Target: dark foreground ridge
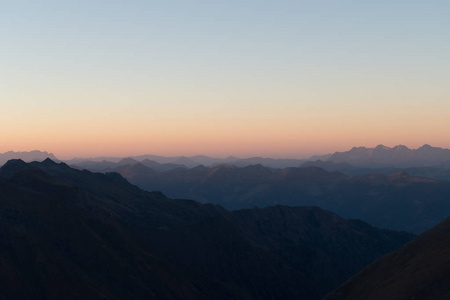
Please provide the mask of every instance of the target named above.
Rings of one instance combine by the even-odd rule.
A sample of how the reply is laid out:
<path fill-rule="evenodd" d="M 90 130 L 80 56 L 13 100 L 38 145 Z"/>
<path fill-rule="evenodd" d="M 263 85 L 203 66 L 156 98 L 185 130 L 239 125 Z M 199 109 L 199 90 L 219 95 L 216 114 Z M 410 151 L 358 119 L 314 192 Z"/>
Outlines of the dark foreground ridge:
<path fill-rule="evenodd" d="M 9 161 L 0 170 L 0 298 L 11 299 L 318 299 L 335 288 L 358 270 L 382 255 L 398 248 L 414 237 L 410 234 L 377 229 L 361 221 L 343 219 L 333 213 L 314 207 L 295 207 L 279 206 L 230 212 L 217 205 L 199 203 L 194 201 L 168 199 L 163 194 L 146 192 L 130 184 L 117 173 L 104 174 L 75 170 L 62 163 L 58 164 L 49 159 L 42 162 L 25 163 L 20 160 Z"/>
<path fill-rule="evenodd" d="M 332 293 L 326 297 L 327 300 L 360 299 L 439 299 L 450 299 L 450 217 L 434 227 L 427 231 L 408 244 L 398 250 L 386 255 L 368 266 Z"/>

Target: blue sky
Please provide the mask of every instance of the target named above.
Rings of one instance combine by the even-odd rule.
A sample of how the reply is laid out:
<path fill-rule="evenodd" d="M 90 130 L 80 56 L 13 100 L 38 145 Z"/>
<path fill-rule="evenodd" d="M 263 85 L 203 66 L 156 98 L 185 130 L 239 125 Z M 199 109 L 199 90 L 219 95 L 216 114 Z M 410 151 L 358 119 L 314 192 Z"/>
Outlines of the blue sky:
<path fill-rule="evenodd" d="M 219 149 L 226 148 L 230 155 L 249 154 L 288 156 L 319 152 L 360 145 L 403 143 L 412 146 L 428 143 L 449 146 L 447 134 L 442 129 L 445 114 L 450 112 L 448 103 L 450 70 L 450 2 L 446 1 L 3 1 L 0 5 L 0 97 L 8 112 L 0 123 L 3 128 L 17 128 L 29 143 L 13 141 L 4 145 L 1 150 L 43 147 L 47 146 L 65 155 L 92 154 L 104 151 L 99 143 L 94 145 L 95 153 L 87 150 L 87 142 L 76 141 L 82 134 L 69 129 L 83 122 L 82 130 L 90 129 L 90 142 L 103 135 L 114 119 L 131 132 L 136 140 L 168 129 L 166 139 L 159 142 L 191 152 L 224 155 Z M 197 130 L 212 124 L 227 138 L 211 142 L 220 146 L 205 148 L 206 141 L 193 135 Z M 158 142 L 137 143 L 129 141 L 133 145 L 118 152 L 151 152 L 166 153 L 170 147 L 157 147 Z M 340 139 L 324 138 L 314 145 L 313 135 L 324 135 L 324 129 L 317 127 L 340 123 L 339 117 L 347 124 L 334 132 Z M 372 141 L 363 132 L 353 133 L 350 129 L 360 127 L 365 122 L 375 137 Z M 65 133 L 75 137 L 59 146 L 48 142 Z M 390 123 L 391 133 L 375 132 L 379 121 Z M 244 133 L 237 141 L 229 137 L 237 134 L 230 122 L 236 122 Z M 265 141 L 259 125 L 268 122 L 272 125 Z M 259 137 L 251 144 L 239 149 L 239 142 L 254 136 Z M 188 146 L 183 139 L 189 136 L 204 148 Z M 104 141 L 103 149 L 110 149 L 120 141 L 112 139 Z M 424 126 L 436 135 L 429 136 L 425 132 L 414 133 Z M 284 147 L 262 151 L 277 142 Z M 177 137 L 176 132 L 181 126 L 184 137 Z M 205 140 L 214 138 L 213 132 L 205 135 Z"/>

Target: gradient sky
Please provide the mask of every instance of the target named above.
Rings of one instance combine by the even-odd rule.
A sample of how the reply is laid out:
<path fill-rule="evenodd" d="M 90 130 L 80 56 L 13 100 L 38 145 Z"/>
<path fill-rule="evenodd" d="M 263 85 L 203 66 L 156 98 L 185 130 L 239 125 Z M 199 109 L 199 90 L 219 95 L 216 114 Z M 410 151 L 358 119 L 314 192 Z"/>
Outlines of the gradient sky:
<path fill-rule="evenodd" d="M 414 148 L 426 143 L 450 149 L 450 1 L 115 1 L 27 1 L 0 1 L 0 152 L 41 149 L 52 152 L 59 158 L 78 156 L 123 156 L 143 154 L 180 155 L 303 157 L 348 149 L 354 146 L 396 145 L 403 144 Z"/>

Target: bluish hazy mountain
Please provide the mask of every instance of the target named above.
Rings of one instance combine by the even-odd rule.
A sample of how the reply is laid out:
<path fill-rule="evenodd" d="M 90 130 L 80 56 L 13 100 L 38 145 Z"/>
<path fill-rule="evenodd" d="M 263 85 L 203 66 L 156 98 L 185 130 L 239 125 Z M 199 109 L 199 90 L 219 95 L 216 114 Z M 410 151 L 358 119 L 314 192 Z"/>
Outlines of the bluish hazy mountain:
<path fill-rule="evenodd" d="M 132 183 L 148 191 L 160 191 L 174 198 L 189 198 L 203 202 L 219 204 L 229 209 L 236 209 L 269 206 L 279 204 L 296 206 L 301 205 L 312 205 L 331 210 L 347 218 L 358 218 L 380 227 L 419 233 L 430 228 L 450 215 L 450 182 L 411 175 L 403 171 L 391 174 L 368 174 L 349 176 L 339 172 L 330 172 L 314 166 L 298 168 L 273 169 L 258 165 L 249 166 L 240 168 L 232 165 L 223 165 L 212 168 L 200 166 L 191 169 L 179 168 L 162 172 L 146 167 L 142 164 L 133 164 L 119 167 L 109 170 L 119 172 Z M 347 163 L 342 165 L 348 167 Z"/>

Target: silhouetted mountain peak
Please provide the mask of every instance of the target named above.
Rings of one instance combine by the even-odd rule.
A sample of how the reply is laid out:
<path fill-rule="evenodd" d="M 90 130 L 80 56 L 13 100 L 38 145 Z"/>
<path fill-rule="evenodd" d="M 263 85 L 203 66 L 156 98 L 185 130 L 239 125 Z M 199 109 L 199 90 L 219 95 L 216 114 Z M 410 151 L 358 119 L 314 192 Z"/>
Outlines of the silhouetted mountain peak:
<path fill-rule="evenodd" d="M 71 168 L 66 164 L 62 162 L 60 163 L 58 163 L 49 158 L 47 158 L 41 162 L 33 162 L 29 163 L 29 165 L 34 167 L 47 169 L 50 170 L 66 170 Z"/>
<path fill-rule="evenodd" d="M 418 149 L 424 149 L 425 150 L 434 148 L 432 146 L 428 144 L 425 144 Z"/>
<path fill-rule="evenodd" d="M 51 159 L 47 157 L 46 159 L 41 162 L 43 165 L 56 165 L 58 164 Z"/>
<path fill-rule="evenodd" d="M 350 151 L 362 151 L 370 149 L 371 148 L 367 148 L 363 146 L 360 146 L 356 147 L 352 147 Z M 341 152 L 336 152 L 339 153 L 343 153 Z"/>
<path fill-rule="evenodd" d="M 14 167 L 19 166 L 28 166 L 27 162 L 26 164 L 22 159 L 12 159 L 8 161 L 1 167 L 1 169 Z"/>
<path fill-rule="evenodd" d="M 3 177 L 10 177 L 15 173 L 25 170 L 30 169 L 30 166 L 22 160 L 20 159 L 14 159 L 7 161 L 0 169 L 0 176 Z"/>
<path fill-rule="evenodd" d="M 381 144 L 377 145 L 375 148 L 375 150 L 382 151 L 388 151 L 392 149 L 388 147 Z"/>

